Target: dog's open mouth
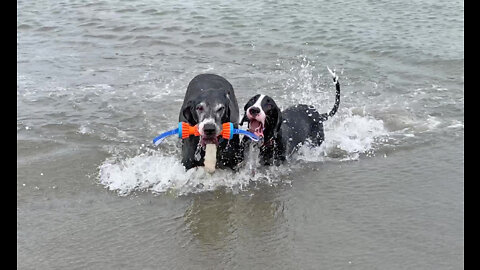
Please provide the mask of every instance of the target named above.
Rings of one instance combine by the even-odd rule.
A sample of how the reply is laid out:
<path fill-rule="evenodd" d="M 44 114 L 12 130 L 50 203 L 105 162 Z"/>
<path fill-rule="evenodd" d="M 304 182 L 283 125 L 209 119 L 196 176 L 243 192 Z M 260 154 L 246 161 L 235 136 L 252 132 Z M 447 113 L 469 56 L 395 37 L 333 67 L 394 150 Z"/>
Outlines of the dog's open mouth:
<path fill-rule="evenodd" d="M 208 144 L 213 144 L 218 145 L 218 137 L 216 136 L 209 137 L 201 136 L 200 142 L 202 147 L 204 147 Z"/>
<path fill-rule="evenodd" d="M 255 119 L 249 119 L 249 131 L 253 133 L 259 137 L 264 137 L 263 130 L 264 132 L 264 123 Z"/>

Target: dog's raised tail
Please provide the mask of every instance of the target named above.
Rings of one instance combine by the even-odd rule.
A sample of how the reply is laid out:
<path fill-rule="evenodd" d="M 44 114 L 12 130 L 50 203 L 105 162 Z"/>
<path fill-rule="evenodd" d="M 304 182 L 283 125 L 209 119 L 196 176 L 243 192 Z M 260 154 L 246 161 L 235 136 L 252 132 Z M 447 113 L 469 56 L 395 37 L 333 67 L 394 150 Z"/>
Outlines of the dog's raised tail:
<path fill-rule="evenodd" d="M 328 118 L 333 116 L 337 112 L 340 102 L 340 85 L 338 81 L 338 77 L 335 72 L 335 70 L 333 71 L 327 66 L 328 71 L 329 71 L 333 78 L 334 83 L 336 88 L 336 93 L 335 102 L 333 107 L 331 111 L 328 113 L 321 114 L 322 118 L 322 121 L 324 121 L 328 120 Z"/>

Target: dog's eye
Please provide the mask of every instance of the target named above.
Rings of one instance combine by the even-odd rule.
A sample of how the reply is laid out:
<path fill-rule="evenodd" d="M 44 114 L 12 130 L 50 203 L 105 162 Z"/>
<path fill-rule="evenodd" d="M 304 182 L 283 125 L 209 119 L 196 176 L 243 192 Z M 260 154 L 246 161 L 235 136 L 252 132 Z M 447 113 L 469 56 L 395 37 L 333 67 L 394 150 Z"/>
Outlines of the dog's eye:
<path fill-rule="evenodd" d="M 272 105 L 271 104 L 267 104 L 266 107 L 267 111 L 268 110 L 272 109 Z"/>
<path fill-rule="evenodd" d="M 204 109 L 204 107 L 202 106 L 197 106 L 196 110 L 200 112 L 202 112 Z"/>

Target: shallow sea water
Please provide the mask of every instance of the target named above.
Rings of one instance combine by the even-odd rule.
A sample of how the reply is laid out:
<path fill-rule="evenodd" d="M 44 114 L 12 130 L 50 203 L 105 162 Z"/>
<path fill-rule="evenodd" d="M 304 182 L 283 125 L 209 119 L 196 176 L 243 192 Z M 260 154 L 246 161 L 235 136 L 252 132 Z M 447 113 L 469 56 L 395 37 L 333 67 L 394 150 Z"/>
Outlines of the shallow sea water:
<path fill-rule="evenodd" d="M 246 1 L 233 3 L 220 1 L 75 1 L 18 1 L 17 6 L 17 269 L 464 269 L 464 1 L 302 1 Z M 271 95 L 282 108 L 299 103 L 313 105 L 321 112 L 329 111 L 334 102 L 335 90 L 326 66 L 336 69 L 343 90 L 338 113 L 325 124 L 325 143 L 319 148 L 303 147 L 285 166 L 260 168 L 253 157 L 238 173 L 220 170 L 209 176 L 200 168 L 185 172 L 180 163 L 179 141 L 172 137 L 156 148 L 150 141 L 157 135 L 174 127 L 188 82 L 199 73 L 216 73 L 226 78 L 233 86 L 241 109 L 251 96 L 260 93 Z"/>

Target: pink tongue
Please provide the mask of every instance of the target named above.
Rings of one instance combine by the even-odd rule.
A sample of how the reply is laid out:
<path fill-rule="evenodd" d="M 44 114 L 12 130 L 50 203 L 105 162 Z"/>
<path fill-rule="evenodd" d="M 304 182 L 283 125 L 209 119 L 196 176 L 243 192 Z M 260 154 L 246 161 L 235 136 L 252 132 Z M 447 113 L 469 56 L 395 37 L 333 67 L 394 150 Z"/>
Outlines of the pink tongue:
<path fill-rule="evenodd" d="M 249 131 L 255 134 L 255 135 L 263 137 L 263 124 L 262 126 L 261 122 L 255 120 L 251 120 L 250 123 L 249 127 Z"/>

